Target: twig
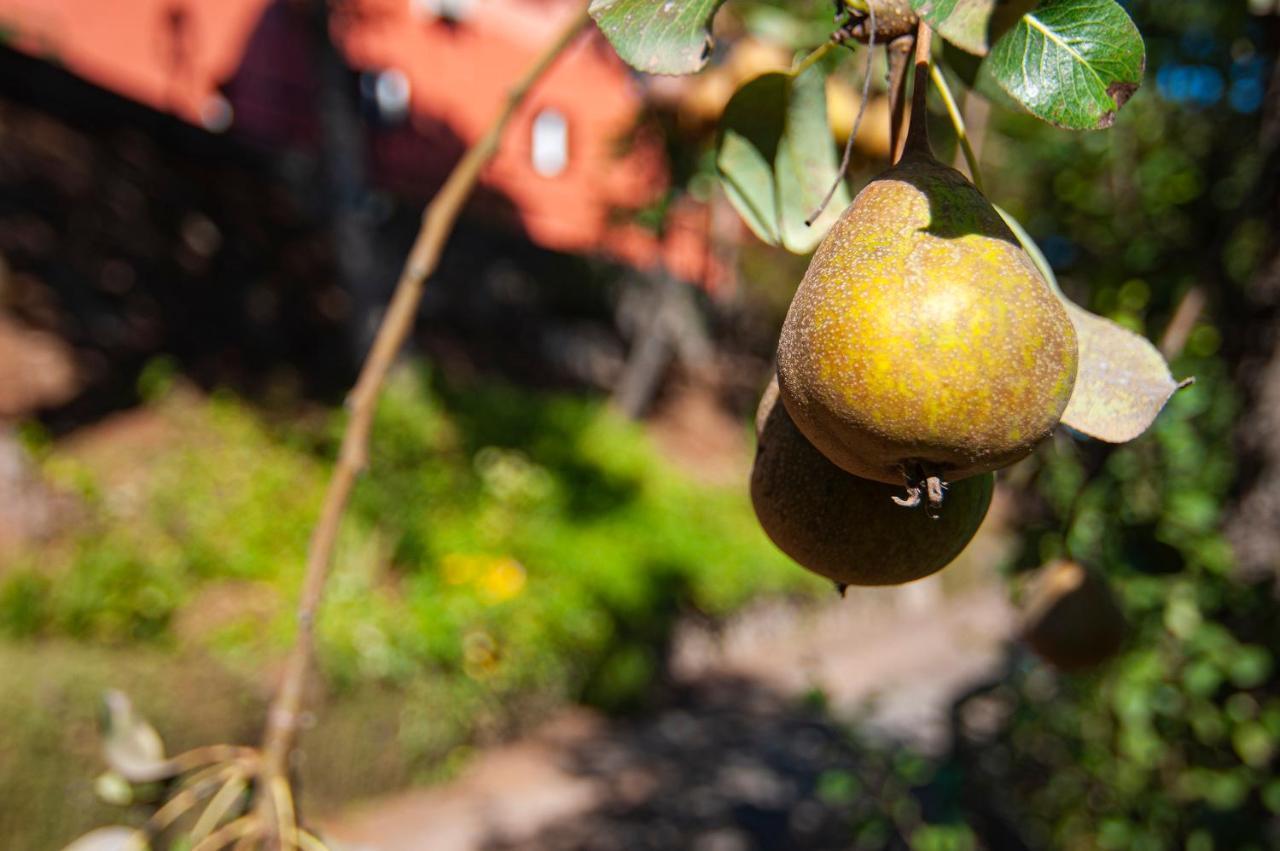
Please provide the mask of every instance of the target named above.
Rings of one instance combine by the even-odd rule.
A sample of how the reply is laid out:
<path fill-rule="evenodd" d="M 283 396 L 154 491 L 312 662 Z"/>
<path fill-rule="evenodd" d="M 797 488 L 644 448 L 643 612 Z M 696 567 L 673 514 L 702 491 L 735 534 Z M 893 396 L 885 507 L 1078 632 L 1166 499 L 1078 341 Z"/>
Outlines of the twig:
<path fill-rule="evenodd" d="M 255 815 L 247 815 L 240 818 L 222 827 L 192 847 L 191 851 L 216 851 L 227 846 L 236 841 L 259 833 L 261 826 Z"/>
<path fill-rule="evenodd" d="M 861 125 L 869 96 L 876 36 L 876 23 L 874 7 L 870 7 L 869 17 L 870 33 L 866 56 L 866 64 L 861 99 L 856 117 L 846 141 L 839 169 L 828 191 L 819 205 L 805 220 L 805 226 L 810 227 L 821 216 L 845 178 L 850 162 L 853 145 Z"/>
<path fill-rule="evenodd" d="M 201 746 L 181 753 L 169 759 L 165 766 L 175 774 L 181 774 L 202 766 L 235 761 L 253 761 L 256 757 L 256 751 L 250 747 L 220 744 L 220 745 Z"/>
<path fill-rule="evenodd" d="M 297 828 L 296 813 L 292 790 L 286 778 L 282 776 L 277 776 L 270 779 L 270 794 L 276 819 L 271 832 L 287 850 L 297 847 Z"/>
<path fill-rule="evenodd" d="M 357 477 L 366 465 L 369 438 L 378 394 L 405 340 L 412 329 L 426 279 L 435 270 L 446 241 L 466 199 L 478 181 L 482 169 L 497 151 L 503 131 L 533 85 L 576 38 L 589 19 L 584 7 L 511 90 L 489 130 L 464 155 L 424 212 L 422 223 L 376 337 L 347 405 L 351 413 L 308 552 L 298 610 L 298 633 L 285 665 L 280 684 L 269 708 L 262 749 L 262 771 L 255 792 L 255 808 L 267 847 L 279 847 L 277 827 L 283 814 L 277 812 L 273 791 L 288 778 L 288 761 L 296 735 L 305 686 L 313 655 L 315 618 L 322 597 L 340 523 Z"/>
<path fill-rule="evenodd" d="M 901 155 L 902 130 L 906 99 L 906 72 L 914 43 L 914 35 L 904 35 L 889 43 L 886 48 L 886 52 L 889 70 L 888 91 L 890 110 L 890 150 L 893 164 L 897 162 Z"/>
<path fill-rule="evenodd" d="M 1207 301 L 1204 289 L 1198 285 L 1190 288 L 1183 296 L 1161 338 L 1158 348 L 1166 359 L 1171 359 L 1177 356 L 1185 346 L 1190 334 L 1204 310 Z"/>
<path fill-rule="evenodd" d="M 196 844 L 212 833 L 235 806 L 249 784 L 244 774 L 236 771 L 227 780 L 210 801 L 189 833 L 190 840 Z"/>
<path fill-rule="evenodd" d="M 187 781 L 189 784 L 174 795 L 161 807 L 153 813 L 144 826 L 143 830 L 148 836 L 153 836 L 168 828 L 181 816 L 202 800 L 208 797 L 228 779 L 242 769 L 234 764 L 213 766 L 208 773 L 202 772 L 204 776 Z"/>

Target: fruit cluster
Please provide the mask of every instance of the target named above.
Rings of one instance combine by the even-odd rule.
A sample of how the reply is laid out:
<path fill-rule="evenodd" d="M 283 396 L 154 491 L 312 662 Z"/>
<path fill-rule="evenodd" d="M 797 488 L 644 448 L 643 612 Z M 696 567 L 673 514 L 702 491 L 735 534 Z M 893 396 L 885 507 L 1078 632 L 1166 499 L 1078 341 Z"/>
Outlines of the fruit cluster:
<path fill-rule="evenodd" d="M 778 349 L 777 376 L 764 395 L 756 420 L 758 447 L 751 483 L 752 500 L 763 528 L 779 548 L 807 568 L 843 586 L 901 584 L 932 574 L 953 560 L 973 536 L 989 508 L 995 471 L 1026 456 L 1057 427 L 1073 390 L 1077 368 L 1077 337 L 1065 308 L 996 209 L 961 173 L 940 163 L 931 153 L 922 108 L 928 64 L 917 64 L 916 105 L 903 155 L 894 166 L 870 182 L 842 214 L 818 247 L 786 317 Z"/>

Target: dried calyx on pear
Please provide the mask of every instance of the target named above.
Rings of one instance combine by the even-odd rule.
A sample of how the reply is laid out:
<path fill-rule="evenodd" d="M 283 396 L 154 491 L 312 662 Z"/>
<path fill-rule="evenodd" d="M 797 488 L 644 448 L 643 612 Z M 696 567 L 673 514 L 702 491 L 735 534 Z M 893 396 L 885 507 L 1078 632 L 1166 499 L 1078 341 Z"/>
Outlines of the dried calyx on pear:
<path fill-rule="evenodd" d="M 974 536 L 991 503 L 994 475 L 989 473 L 956 483 L 950 490 L 945 511 L 936 520 L 919 511 L 905 511 L 893 504 L 895 486 L 856 477 L 835 466 L 801 434 L 780 402 L 776 378 L 767 389 L 757 412 L 756 426 L 758 445 L 751 477 L 751 499 L 760 524 L 777 547 L 804 567 L 841 585 L 898 585 L 930 575 L 952 562 Z"/>
<path fill-rule="evenodd" d="M 901 161 L 866 185 L 822 240 L 795 295 L 782 330 L 777 359 L 782 399 L 799 430 L 835 465 L 860 477 L 908 486 L 911 505 L 927 494 L 935 510 L 946 484 L 998 469 L 1023 458 L 1056 427 L 1073 389 L 1077 362 L 1077 337 L 1065 309 L 993 206 L 967 178 L 933 158 L 925 126 L 928 46 L 918 53 L 910 135 Z"/>

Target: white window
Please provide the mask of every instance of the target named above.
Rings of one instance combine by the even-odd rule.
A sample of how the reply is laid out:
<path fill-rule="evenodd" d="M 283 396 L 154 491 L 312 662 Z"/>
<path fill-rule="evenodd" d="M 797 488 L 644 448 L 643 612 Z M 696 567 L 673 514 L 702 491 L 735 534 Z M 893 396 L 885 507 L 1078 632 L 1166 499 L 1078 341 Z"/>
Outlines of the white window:
<path fill-rule="evenodd" d="M 440 18 L 450 21 L 463 21 L 469 16 L 474 0 L 409 0 L 411 11 L 420 19 Z"/>
<path fill-rule="evenodd" d="M 563 114 L 551 107 L 538 113 L 532 125 L 532 139 L 531 160 L 535 172 L 544 177 L 555 177 L 565 170 L 568 160 L 568 133 L 567 122 Z"/>
<path fill-rule="evenodd" d="M 397 123 L 407 115 L 410 101 L 410 85 L 407 76 L 399 69 L 387 69 L 378 74 L 375 82 L 374 91 L 380 117 L 388 123 Z"/>

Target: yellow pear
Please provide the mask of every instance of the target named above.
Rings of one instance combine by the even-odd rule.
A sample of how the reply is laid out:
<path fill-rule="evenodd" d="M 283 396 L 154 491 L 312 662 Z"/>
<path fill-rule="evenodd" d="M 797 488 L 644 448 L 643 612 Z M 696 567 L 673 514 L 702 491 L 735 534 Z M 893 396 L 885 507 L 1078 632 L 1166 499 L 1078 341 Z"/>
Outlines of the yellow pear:
<path fill-rule="evenodd" d="M 933 158 L 923 126 L 924 108 L 913 108 L 913 128 L 903 159 L 864 188 L 823 238 L 795 295 L 782 330 L 777 358 L 782 398 L 797 426 L 824 455 L 849 473 L 889 483 L 956 480 L 1004 467 L 1025 456 L 1056 427 L 1070 396 L 1076 373 L 1078 342 L 1068 314 L 997 211 L 967 178 Z"/>
<path fill-rule="evenodd" d="M 866 157 L 877 158 L 887 158 L 891 155 L 889 130 L 890 114 L 888 99 L 882 95 L 873 95 L 867 102 L 859 132 L 853 143 L 858 151 Z M 846 82 L 832 77 L 827 80 L 827 100 L 828 120 L 837 143 L 844 143 L 852 132 L 858 112 L 862 105 L 861 94 Z"/>

